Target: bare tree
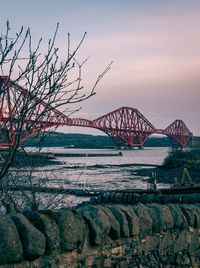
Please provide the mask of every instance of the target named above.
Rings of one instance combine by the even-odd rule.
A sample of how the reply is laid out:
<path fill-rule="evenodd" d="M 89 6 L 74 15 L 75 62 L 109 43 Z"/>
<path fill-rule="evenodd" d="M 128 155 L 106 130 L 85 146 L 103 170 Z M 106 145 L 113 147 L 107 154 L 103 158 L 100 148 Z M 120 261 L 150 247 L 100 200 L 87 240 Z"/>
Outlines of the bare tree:
<path fill-rule="evenodd" d="M 64 178 L 58 178 L 57 171 L 55 167 L 51 168 L 51 167 L 45 165 L 41 167 L 35 167 L 33 163 L 33 165 L 29 166 L 31 162 L 31 158 L 28 156 L 22 160 L 29 163 L 23 163 L 23 168 L 18 168 L 15 166 L 7 173 L 5 177 L 6 179 L 1 181 L 4 183 L 3 187 L 3 191 L 1 201 L 3 204 L 5 206 L 10 203 L 14 204 L 15 210 L 18 211 L 22 211 L 25 209 L 29 209 L 33 210 L 55 208 L 72 205 L 77 201 L 73 195 L 74 191 L 74 185 L 68 178 L 66 174 L 65 174 Z M 61 166 L 58 167 L 60 170 Z M 43 163 L 46 164 L 46 161 Z"/>
<path fill-rule="evenodd" d="M 42 53 L 42 38 L 35 43 L 32 39 L 31 30 L 22 27 L 14 36 L 8 21 L 6 27 L 0 38 L 0 115 L 1 133 L 5 140 L 4 145 L 9 145 L 9 151 L 6 156 L 5 161 L 1 163 L 0 176 L 1 181 L 7 173 L 15 157 L 16 153 L 21 141 L 23 141 L 24 136 L 30 136 L 52 125 L 56 126 L 56 118 L 64 116 L 57 109 L 58 107 L 75 103 L 79 103 L 93 96 L 97 85 L 110 68 L 111 62 L 108 66 L 98 77 L 88 94 L 84 94 L 84 88 L 82 82 L 82 69 L 87 59 L 80 64 L 76 57 L 79 50 L 85 39 L 86 33 L 83 36 L 75 49 L 71 49 L 71 38 L 69 33 L 67 36 L 67 42 L 66 55 L 65 59 L 61 58 L 59 49 L 56 45 L 56 39 L 58 34 L 59 24 L 57 24 L 55 31 L 52 37 L 48 42 L 46 51 Z M 53 123 L 50 125 L 46 122 Z"/>

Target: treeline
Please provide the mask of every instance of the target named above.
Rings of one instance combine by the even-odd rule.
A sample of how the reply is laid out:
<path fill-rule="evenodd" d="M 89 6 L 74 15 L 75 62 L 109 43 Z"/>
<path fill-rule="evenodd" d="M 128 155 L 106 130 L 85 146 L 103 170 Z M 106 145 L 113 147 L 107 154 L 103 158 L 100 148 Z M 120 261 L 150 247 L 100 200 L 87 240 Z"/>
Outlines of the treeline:
<path fill-rule="evenodd" d="M 115 147 L 115 145 L 111 138 L 105 135 L 99 135 L 79 134 L 71 133 L 69 134 L 57 132 L 53 132 L 49 133 L 47 132 L 37 136 L 29 138 L 28 140 L 24 142 L 25 147 L 26 146 L 38 146 L 38 143 L 45 147 L 58 147 L 81 148 L 111 148 Z M 145 147 L 168 147 L 172 144 L 170 144 L 170 140 L 166 137 L 150 137 L 145 143 Z"/>

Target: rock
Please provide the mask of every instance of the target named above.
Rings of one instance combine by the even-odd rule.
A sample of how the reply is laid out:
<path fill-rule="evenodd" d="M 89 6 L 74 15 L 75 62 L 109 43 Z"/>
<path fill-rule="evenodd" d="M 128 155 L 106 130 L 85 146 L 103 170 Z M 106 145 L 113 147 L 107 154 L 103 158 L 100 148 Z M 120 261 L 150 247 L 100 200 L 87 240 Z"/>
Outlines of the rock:
<path fill-rule="evenodd" d="M 106 215 L 108 216 L 110 224 L 110 230 L 109 235 L 113 240 L 121 238 L 120 237 L 120 225 L 118 221 L 116 219 L 112 213 L 109 209 L 105 207 L 101 207 L 101 208 Z"/>
<path fill-rule="evenodd" d="M 147 194 L 146 201 L 146 203 L 153 203 L 155 199 L 155 195 L 153 194 Z"/>
<path fill-rule="evenodd" d="M 158 195 L 155 195 L 154 198 L 154 203 L 160 204 L 161 202 L 162 196 Z"/>
<path fill-rule="evenodd" d="M 130 204 L 133 202 L 133 193 L 128 193 L 127 199 L 127 203 Z"/>
<path fill-rule="evenodd" d="M 100 194 L 96 197 L 95 196 L 96 202 L 96 204 L 101 204 L 102 202 L 102 196 L 104 195 Z"/>
<path fill-rule="evenodd" d="M 113 214 L 115 218 L 116 218 L 120 225 L 120 236 L 123 237 L 130 237 L 129 227 L 127 219 L 125 213 L 120 209 L 120 205 L 115 205 L 111 206 L 112 205 L 106 207 L 113 213 Z"/>
<path fill-rule="evenodd" d="M 103 193 L 101 198 L 101 202 L 104 203 L 109 203 L 110 201 L 110 193 L 109 192 L 107 193 Z"/>
<path fill-rule="evenodd" d="M 174 243 L 173 238 L 173 233 L 172 235 L 170 231 L 167 231 L 164 235 L 164 236 L 161 241 L 159 247 L 159 254 L 163 256 L 164 254 L 164 256 L 168 254 L 173 252 Z"/>
<path fill-rule="evenodd" d="M 200 207 L 195 205 L 193 205 L 193 209 L 195 210 L 195 228 L 200 228 Z"/>
<path fill-rule="evenodd" d="M 92 196 L 88 202 L 87 204 L 89 204 L 94 205 L 99 204 L 98 200 L 96 196 Z"/>
<path fill-rule="evenodd" d="M 125 213 L 128 223 L 129 230 L 130 236 L 138 236 L 139 234 L 139 220 L 134 211 L 132 207 L 128 206 L 119 206 L 120 210 L 124 213 Z"/>
<path fill-rule="evenodd" d="M 177 264 L 182 267 L 191 267 L 190 264 L 191 264 L 189 256 L 185 253 L 184 254 L 178 255 L 176 261 Z"/>
<path fill-rule="evenodd" d="M 113 201 L 115 202 L 113 203 L 120 204 L 121 204 L 123 199 L 123 193 L 116 193 Z"/>
<path fill-rule="evenodd" d="M 113 191 L 111 191 L 109 195 L 109 199 L 110 203 L 114 203 L 115 195 L 116 193 Z"/>
<path fill-rule="evenodd" d="M 164 255 L 161 255 L 160 258 L 161 262 L 165 264 L 169 263 L 168 262 L 168 256 Z"/>
<path fill-rule="evenodd" d="M 74 249 L 78 249 L 80 250 L 83 244 L 84 238 L 84 223 L 82 217 L 78 213 L 76 210 L 72 209 L 68 208 L 70 209 L 49 210 L 47 210 L 40 213 L 42 213 L 49 216 L 53 218 L 54 222 L 55 221 L 59 228 L 60 242 L 60 247 L 62 252 L 70 251 Z"/>
<path fill-rule="evenodd" d="M 154 255 L 155 254 L 151 254 L 153 253 L 151 252 L 147 254 L 148 261 L 149 265 L 149 267 L 160 268 L 160 266 L 157 260 Z"/>
<path fill-rule="evenodd" d="M 174 222 L 174 228 L 183 229 L 187 228 L 188 227 L 188 223 L 186 218 L 181 209 L 180 210 L 180 205 L 174 204 L 167 204 L 166 206 L 169 208 Z"/>
<path fill-rule="evenodd" d="M 195 193 L 191 194 L 183 195 L 183 200 L 182 198 L 183 203 L 189 203 L 194 204 L 199 202 L 200 200 L 200 194 L 198 193 Z"/>
<path fill-rule="evenodd" d="M 161 206 L 162 210 L 162 214 L 166 225 L 166 229 L 172 229 L 174 226 L 174 220 L 171 212 L 168 206 L 163 205 Z"/>
<path fill-rule="evenodd" d="M 148 196 L 147 198 L 148 195 L 147 194 L 141 194 L 139 200 L 139 202 L 144 204 L 144 203 L 148 202 L 147 201 Z"/>
<path fill-rule="evenodd" d="M 162 230 L 164 223 L 163 225 L 164 219 L 162 219 L 160 213 L 161 215 L 161 209 L 159 205 L 157 204 L 150 204 L 152 205 L 147 205 L 146 207 L 149 212 L 150 217 L 151 215 L 152 221 L 152 232 L 155 233 L 159 232 L 161 227 Z"/>
<path fill-rule="evenodd" d="M 92 267 L 94 265 L 95 261 L 95 256 L 91 256 L 87 257 L 87 258 L 85 263 L 86 267 Z"/>
<path fill-rule="evenodd" d="M 128 202 L 128 197 L 129 193 L 123 193 L 122 202 L 123 204 L 127 204 Z"/>
<path fill-rule="evenodd" d="M 195 227 L 196 221 L 196 219 L 198 215 L 196 215 L 197 213 L 195 209 L 194 209 L 192 205 L 186 204 L 188 205 L 181 205 L 180 207 L 183 213 L 186 218 L 189 225 L 190 226 Z"/>
<path fill-rule="evenodd" d="M 188 247 L 188 231 L 186 230 L 184 230 L 180 232 L 179 233 L 178 239 L 175 242 L 173 252 L 176 254 L 182 251 L 187 249 Z"/>
<path fill-rule="evenodd" d="M 132 196 L 132 202 L 135 204 L 139 202 L 140 196 L 139 194 L 135 193 L 133 193 Z"/>
<path fill-rule="evenodd" d="M 99 257 L 89 256 L 86 260 L 86 267 L 90 268 L 91 266 L 91 268 L 95 267 L 96 268 L 101 268 L 106 266 L 104 266 L 105 258 L 103 257 Z M 110 267 L 112 266 L 108 266 L 106 267 Z"/>
<path fill-rule="evenodd" d="M 111 250 L 111 252 L 114 256 L 115 255 L 119 257 L 121 257 L 125 255 L 125 246 L 121 246 L 123 245 L 115 247 L 114 246 Z"/>
<path fill-rule="evenodd" d="M 150 237 L 144 241 L 145 242 L 139 244 L 138 249 L 139 252 L 143 252 L 146 253 L 157 250 L 159 245 L 160 239 L 158 236 L 153 236 L 151 237 Z"/>
<path fill-rule="evenodd" d="M 44 235 L 30 223 L 30 221 L 25 218 L 26 217 L 21 214 L 17 213 L 10 213 L 9 216 L 11 217 L 15 224 L 18 230 L 22 243 L 23 247 L 23 251 L 25 259 L 29 260 L 33 260 L 39 257 L 40 256 L 44 255 L 46 245 L 46 241 Z"/>
<path fill-rule="evenodd" d="M 127 268 L 128 267 L 128 263 L 125 261 L 121 261 L 117 263 L 116 268 Z"/>
<path fill-rule="evenodd" d="M 182 202 L 183 195 L 179 194 L 173 195 L 175 194 L 170 194 L 168 195 L 162 195 L 160 196 L 161 200 L 161 203 L 168 204 L 166 203 L 177 204 L 183 203 Z"/>
<path fill-rule="evenodd" d="M 189 226 L 195 227 L 195 228 L 199 226 L 200 224 L 200 216 L 199 214 L 200 210 L 196 206 L 189 204 L 191 205 L 187 204 L 189 205 L 181 205 L 180 207 L 182 211 L 188 222 Z"/>
<path fill-rule="evenodd" d="M 54 220 L 50 216 L 37 213 L 38 212 L 30 211 L 26 211 L 23 213 L 26 218 L 33 223 L 33 225 L 45 235 L 46 241 L 46 247 L 45 254 L 49 254 L 53 252 L 56 252 L 60 250 L 60 241 L 59 230 L 58 226 Z"/>
<path fill-rule="evenodd" d="M 151 235 L 152 233 L 153 220 L 152 219 L 146 206 L 140 204 L 138 205 L 133 207 L 133 208 L 135 212 L 138 217 L 139 220 L 140 232 L 139 236 L 142 238 L 148 235 Z"/>
<path fill-rule="evenodd" d="M 147 205 L 148 211 L 149 209 L 149 214 L 150 214 L 153 220 L 153 232 L 158 232 L 171 228 L 173 228 L 174 224 L 172 216 L 170 211 L 168 207 L 163 205 L 153 204 L 149 204 L 151 205 Z"/>
<path fill-rule="evenodd" d="M 0 238 L 1 236 L 0 243 L 0 264 L 6 264 L 18 262 L 22 260 L 23 258 L 23 250 L 19 234 L 15 225 L 11 218 L 7 216 L 1 216 L 0 219 Z"/>
<path fill-rule="evenodd" d="M 101 245 L 107 238 L 110 233 L 111 227 L 111 226 L 108 215 L 106 215 L 100 206 L 85 206 L 85 207 L 79 210 L 86 222 L 89 228 L 90 241 L 92 245 Z"/>
<path fill-rule="evenodd" d="M 103 263 L 103 267 L 106 268 L 111 268 L 112 266 L 112 262 L 111 258 L 105 258 Z"/>
<path fill-rule="evenodd" d="M 199 244 L 199 235 L 198 231 L 195 230 L 194 232 L 190 233 L 188 237 L 189 242 L 190 246 L 189 244 L 189 250 L 188 248 L 189 253 L 196 252 L 194 251 L 198 250 L 200 245 Z"/>

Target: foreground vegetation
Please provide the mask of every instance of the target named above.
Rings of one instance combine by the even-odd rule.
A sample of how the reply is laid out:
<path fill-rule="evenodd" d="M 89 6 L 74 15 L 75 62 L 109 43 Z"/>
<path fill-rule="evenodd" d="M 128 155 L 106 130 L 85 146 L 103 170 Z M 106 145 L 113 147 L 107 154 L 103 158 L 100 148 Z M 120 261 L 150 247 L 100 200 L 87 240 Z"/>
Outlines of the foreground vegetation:
<path fill-rule="evenodd" d="M 181 180 L 183 175 L 184 169 L 186 167 L 188 171 L 192 179 L 192 180 L 195 184 L 200 183 L 200 149 L 191 149 L 187 151 L 181 150 L 172 150 L 169 154 L 165 159 L 163 163 L 164 164 L 153 169 L 151 168 L 149 169 L 147 168 L 136 171 L 137 174 L 141 176 L 152 176 L 152 173 L 156 174 L 156 178 L 158 183 L 162 183 L 173 184 L 175 177 L 179 180 Z"/>
<path fill-rule="evenodd" d="M 197 168 L 198 170 L 200 163 L 200 149 L 192 149 L 187 151 L 181 150 L 172 150 L 169 154 L 165 159 L 163 165 L 163 167 L 168 168 L 173 168 L 186 166 L 190 168 Z"/>

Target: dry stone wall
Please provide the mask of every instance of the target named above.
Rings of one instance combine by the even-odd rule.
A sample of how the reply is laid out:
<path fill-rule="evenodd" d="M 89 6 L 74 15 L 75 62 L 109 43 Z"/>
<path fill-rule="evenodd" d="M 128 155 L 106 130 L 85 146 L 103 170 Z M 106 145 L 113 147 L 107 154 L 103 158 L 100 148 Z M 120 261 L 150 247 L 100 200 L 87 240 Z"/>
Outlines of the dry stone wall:
<path fill-rule="evenodd" d="M 34 268 L 55 268 L 106 267 L 116 267 L 120 268 L 127 267 L 196 267 L 200 264 L 200 246 L 199 242 L 200 226 L 200 204 L 160 204 L 153 203 L 149 204 L 125 205 L 116 204 L 94 205 L 87 205 L 76 208 L 70 208 L 58 210 L 50 210 L 37 212 L 27 211 L 22 214 L 16 213 L 11 213 L 0 217 L 0 268 L 23 268 L 27 267 Z"/>

